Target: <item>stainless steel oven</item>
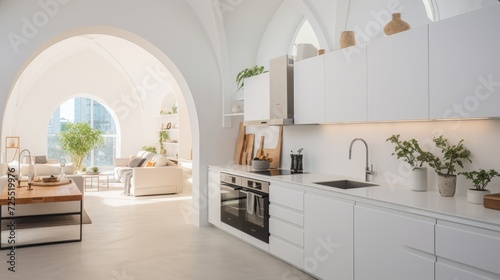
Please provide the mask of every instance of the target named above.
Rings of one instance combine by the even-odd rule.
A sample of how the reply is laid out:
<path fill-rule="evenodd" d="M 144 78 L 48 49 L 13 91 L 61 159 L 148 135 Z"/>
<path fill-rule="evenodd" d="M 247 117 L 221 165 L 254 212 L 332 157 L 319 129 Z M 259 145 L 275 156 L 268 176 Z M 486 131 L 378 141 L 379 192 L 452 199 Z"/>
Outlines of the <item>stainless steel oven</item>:
<path fill-rule="evenodd" d="M 269 182 L 257 180 L 240 176 L 225 173 L 221 173 L 220 183 L 221 203 L 221 222 L 231 226 L 264 242 L 268 243 L 269 239 Z"/>

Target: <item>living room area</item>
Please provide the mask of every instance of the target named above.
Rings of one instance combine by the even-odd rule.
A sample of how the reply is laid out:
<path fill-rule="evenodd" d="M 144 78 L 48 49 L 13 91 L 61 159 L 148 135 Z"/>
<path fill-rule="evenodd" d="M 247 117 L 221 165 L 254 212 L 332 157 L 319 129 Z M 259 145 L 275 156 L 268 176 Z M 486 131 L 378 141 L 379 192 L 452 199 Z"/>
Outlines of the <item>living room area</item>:
<path fill-rule="evenodd" d="M 94 185 L 111 181 L 116 185 L 121 184 L 125 194 L 134 195 L 135 186 L 130 192 L 130 184 L 144 187 L 150 190 L 135 195 L 147 195 L 190 192 L 192 179 L 192 137 L 189 117 L 182 92 L 164 65 L 148 52 L 129 41 L 108 35 L 89 34 L 69 38 L 53 45 L 37 55 L 20 75 L 6 104 L 2 127 L 2 163 L 17 167 L 19 160 L 23 166 L 31 164 L 24 153 L 21 159 L 20 152 L 26 148 L 33 157 L 34 168 L 33 179 L 42 176 L 59 176 L 62 164 L 66 175 L 79 173 L 86 177 L 84 181 Z M 75 163 L 71 151 L 65 150 L 59 136 L 72 124 L 85 123 L 93 130 L 100 132 L 101 142 L 83 157 L 80 163 Z M 159 170 L 158 166 L 167 166 L 167 162 L 181 169 L 181 173 L 167 174 Z M 179 189 L 174 191 L 162 190 L 162 182 L 175 181 Z M 131 173 L 126 177 L 116 172 L 117 168 L 137 172 L 137 181 Z M 133 157 L 142 157 L 143 153 L 149 153 L 139 165 L 135 162 L 131 165 Z"/>

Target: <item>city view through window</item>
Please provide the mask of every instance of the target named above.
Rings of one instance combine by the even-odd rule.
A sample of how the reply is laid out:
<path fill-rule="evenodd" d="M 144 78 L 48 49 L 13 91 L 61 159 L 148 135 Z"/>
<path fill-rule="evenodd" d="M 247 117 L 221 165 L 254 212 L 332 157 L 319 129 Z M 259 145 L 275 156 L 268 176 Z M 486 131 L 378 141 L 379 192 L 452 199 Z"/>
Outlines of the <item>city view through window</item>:
<path fill-rule="evenodd" d="M 101 131 L 104 139 L 104 145 L 93 150 L 88 154 L 82 163 L 82 166 L 90 167 L 97 166 L 101 167 L 112 166 L 116 153 L 117 146 L 116 124 L 108 109 L 98 102 L 92 99 L 83 97 L 78 97 L 69 99 L 59 106 L 54 112 L 48 124 L 48 149 L 47 154 L 48 158 L 58 159 L 61 162 L 70 162 L 69 158 L 62 150 L 59 141 L 59 133 L 65 130 L 68 123 L 79 123 L 86 122 L 93 128 Z"/>

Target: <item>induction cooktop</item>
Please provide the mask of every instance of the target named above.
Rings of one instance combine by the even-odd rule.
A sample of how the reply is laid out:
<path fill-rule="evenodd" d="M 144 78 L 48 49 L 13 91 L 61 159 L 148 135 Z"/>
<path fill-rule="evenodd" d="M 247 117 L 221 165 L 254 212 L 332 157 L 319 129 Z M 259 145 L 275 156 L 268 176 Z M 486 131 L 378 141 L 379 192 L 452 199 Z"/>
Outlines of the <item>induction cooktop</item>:
<path fill-rule="evenodd" d="M 298 174 L 302 174 L 305 172 L 298 173 L 294 173 L 289 170 L 283 169 L 267 169 L 269 170 L 261 171 L 249 171 L 249 172 L 257 174 L 270 176 L 289 175 Z"/>

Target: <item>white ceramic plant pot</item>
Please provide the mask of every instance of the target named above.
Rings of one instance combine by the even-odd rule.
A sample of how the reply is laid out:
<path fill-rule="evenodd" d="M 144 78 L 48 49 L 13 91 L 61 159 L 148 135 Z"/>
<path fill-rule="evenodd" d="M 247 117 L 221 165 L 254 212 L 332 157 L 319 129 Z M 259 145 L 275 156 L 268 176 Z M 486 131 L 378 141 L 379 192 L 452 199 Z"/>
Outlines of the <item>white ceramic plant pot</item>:
<path fill-rule="evenodd" d="M 428 187 L 428 179 L 427 168 L 425 167 L 416 167 L 412 172 L 410 178 L 410 185 L 412 190 L 415 191 L 419 191 L 424 192 L 422 191 L 427 191 Z"/>
<path fill-rule="evenodd" d="M 456 189 L 456 182 L 457 176 L 455 175 L 447 175 L 438 173 L 437 180 L 439 193 L 444 197 L 453 197 L 455 193 Z"/>
<path fill-rule="evenodd" d="M 483 200 L 484 196 L 491 193 L 491 191 L 489 190 L 482 190 L 472 189 L 468 189 L 467 192 L 467 201 L 470 203 L 478 204 L 483 205 Z"/>

